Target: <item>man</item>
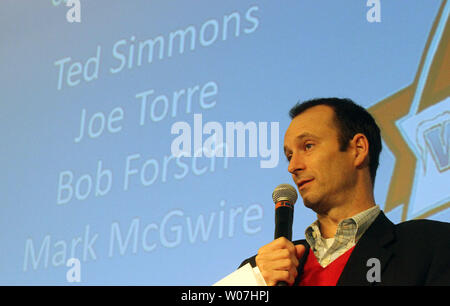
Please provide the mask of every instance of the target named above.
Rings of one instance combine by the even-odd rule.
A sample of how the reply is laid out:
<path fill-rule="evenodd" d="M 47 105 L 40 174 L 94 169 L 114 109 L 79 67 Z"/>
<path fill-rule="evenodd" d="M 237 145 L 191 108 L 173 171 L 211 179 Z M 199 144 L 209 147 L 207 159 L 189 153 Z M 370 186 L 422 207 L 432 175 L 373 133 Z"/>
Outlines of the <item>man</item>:
<path fill-rule="evenodd" d="M 290 114 L 292 120 L 285 134 L 284 144 L 285 154 L 289 162 L 288 170 L 291 174 L 305 205 L 317 214 L 317 220 L 305 230 L 305 239 L 292 242 L 282 237 L 260 248 L 257 255 L 245 260 L 241 266 L 249 262 L 259 271 L 268 285 L 275 285 L 282 280 L 289 285 L 368 285 L 372 284 L 395 285 L 450 285 L 450 223 L 425 220 L 408 221 L 397 225 L 390 222 L 375 203 L 373 191 L 381 146 L 380 131 L 373 118 L 366 110 L 348 99 L 327 98 L 307 101 L 292 108 Z"/>

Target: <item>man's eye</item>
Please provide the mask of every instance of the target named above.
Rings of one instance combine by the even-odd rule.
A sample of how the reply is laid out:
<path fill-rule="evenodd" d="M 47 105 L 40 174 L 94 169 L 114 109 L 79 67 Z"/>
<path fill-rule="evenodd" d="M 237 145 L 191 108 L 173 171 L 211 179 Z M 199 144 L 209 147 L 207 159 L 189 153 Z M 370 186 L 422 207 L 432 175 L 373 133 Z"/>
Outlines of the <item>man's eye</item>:
<path fill-rule="evenodd" d="M 312 149 L 313 145 L 312 143 L 307 143 L 309 144 L 305 144 L 305 150 L 309 150 Z"/>

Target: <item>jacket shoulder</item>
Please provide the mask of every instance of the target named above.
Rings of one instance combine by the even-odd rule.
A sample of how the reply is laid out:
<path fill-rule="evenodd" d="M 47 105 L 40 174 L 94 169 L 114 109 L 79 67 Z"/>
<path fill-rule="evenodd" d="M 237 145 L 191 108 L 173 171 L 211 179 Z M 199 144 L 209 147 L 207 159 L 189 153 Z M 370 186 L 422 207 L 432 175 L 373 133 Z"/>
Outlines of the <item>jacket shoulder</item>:
<path fill-rule="evenodd" d="M 395 226 L 398 244 L 396 250 L 399 256 L 406 262 L 410 263 L 407 270 L 413 270 L 422 271 L 422 283 L 429 285 L 441 285 L 450 283 L 450 250 L 450 223 L 430 220 L 412 220 L 403 222 Z"/>
<path fill-rule="evenodd" d="M 418 238 L 427 238 L 433 237 L 432 241 L 433 240 L 450 240 L 450 223 L 438 221 L 423 219 L 416 219 L 403 222 L 396 225 L 395 224 L 396 234 L 400 237 L 407 235 Z"/>

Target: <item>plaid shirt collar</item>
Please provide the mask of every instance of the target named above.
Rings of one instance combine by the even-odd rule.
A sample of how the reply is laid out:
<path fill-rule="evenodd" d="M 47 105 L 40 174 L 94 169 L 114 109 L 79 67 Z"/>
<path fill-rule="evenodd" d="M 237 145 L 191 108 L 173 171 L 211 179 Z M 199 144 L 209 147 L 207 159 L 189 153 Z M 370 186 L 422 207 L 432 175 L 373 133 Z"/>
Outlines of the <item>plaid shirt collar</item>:
<path fill-rule="evenodd" d="M 305 231 L 305 238 L 322 266 L 325 266 L 332 261 L 341 255 L 356 244 L 378 215 L 380 211 L 378 204 L 352 217 L 342 220 L 339 224 L 335 235 L 333 244 L 328 249 L 326 246 L 322 238 L 319 226 L 319 221 L 317 220 L 308 227 Z"/>

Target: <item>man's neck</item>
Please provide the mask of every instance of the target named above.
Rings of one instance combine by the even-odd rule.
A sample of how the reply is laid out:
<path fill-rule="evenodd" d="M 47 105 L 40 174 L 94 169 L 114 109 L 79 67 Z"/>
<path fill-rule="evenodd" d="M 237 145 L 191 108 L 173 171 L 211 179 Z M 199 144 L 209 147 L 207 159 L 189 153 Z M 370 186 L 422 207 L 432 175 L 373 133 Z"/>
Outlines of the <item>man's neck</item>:
<path fill-rule="evenodd" d="M 325 213 L 321 214 L 317 214 L 317 218 L 319 222 L 320 231 L 323 238 L 330 238 L 334 237 L 337 230 L 339 223 L 343 220 L 352 217 L 361 212 L 371 208 L 376 205 L 374 201 L 368 202 L 359 204 L 361 205 L 356 205 L 348 207 L 338 207 L 332 208 Z"/>

